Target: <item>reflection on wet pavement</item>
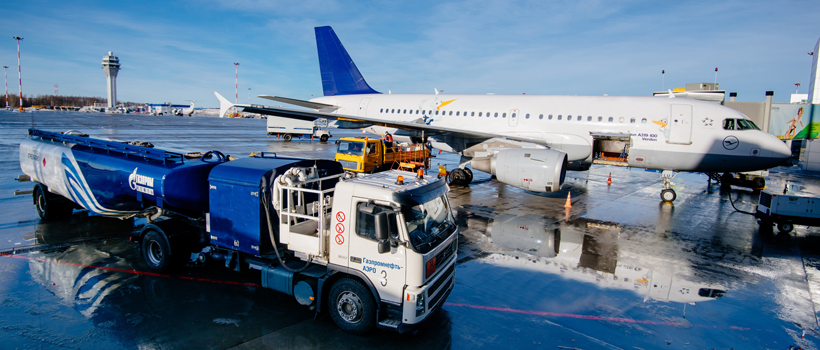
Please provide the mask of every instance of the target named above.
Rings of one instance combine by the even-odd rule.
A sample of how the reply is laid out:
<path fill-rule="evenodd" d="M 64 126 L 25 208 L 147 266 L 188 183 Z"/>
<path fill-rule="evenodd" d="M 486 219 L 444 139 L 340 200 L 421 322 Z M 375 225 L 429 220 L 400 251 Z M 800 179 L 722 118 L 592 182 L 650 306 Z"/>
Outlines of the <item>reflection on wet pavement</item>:
<path fill-rule="evenodd" d="M 314 320 L 314 314 L 288 297 L 261 287 L 254 272 L 235 273 L 216 266 L 189 267 L 167 274 L 148 273 L 139 256 L 138 247 L 127 239 L 144 221 L 107 219 L 76 210 L 70 219 L 54 223 L 40 223 L 29 196 L 14 196 L 12 191 L 30 189 L 31 184 L 13 181 L 20 172 L 16 145 L 30 126 L 56 131 L 74 129 L 109 139 L 149 141 L 158 147 L 203 151 L 214 149 L 239 157 L 256 150 L 306 158 L 332 158 L 335 144 L 304 140 L 287 143 L 264 135 L 264 120 L 94 115 L 71 113 L 0 113 L 0 125 L 8 138 L 1 140 L 0 201 L 5 215 L 0 220 L 0 310 L 0 332 L 8 348 L 269 348 L 284 349 L 391 348 L 482 348 L 653 349 L 657 348 L 786 349 L 791 345 L 817 349 L 817 302 L 820 289 L 820 228 L 800 226 L 790 235 L 759 227 L 753 217 L 734 211 L 727 197 L 731 194 L 737 206 L 751 210 L 758 194 L 742 188 L 727 190 L 708 184 L 703 174 L 680 174 L 675 180 L 678 198 L 674 205 L 659 202 L 659 174 L 638 169 L 596 166 L 587 172 L 569 172 L 566 185 L 560 192 L 535 194 L 499 183 L 479 171 L 470 187 L 452 187 L 451 200 L 461 231 L 456 286 L 442 310 L 415 333 L 402 335 L 379 331 L 360 338 L 341 332 L 326 315 Z M 820 178 L 787 167 L 772 170 L 768 187 L 819 196 Z M 459 157 L 444 153 L 432 161 L 453 168 Z M 359 131 L 333 131 L 334 137 L 360 135 Z M 572 208 L 564 209 L 569 194 Z"/>

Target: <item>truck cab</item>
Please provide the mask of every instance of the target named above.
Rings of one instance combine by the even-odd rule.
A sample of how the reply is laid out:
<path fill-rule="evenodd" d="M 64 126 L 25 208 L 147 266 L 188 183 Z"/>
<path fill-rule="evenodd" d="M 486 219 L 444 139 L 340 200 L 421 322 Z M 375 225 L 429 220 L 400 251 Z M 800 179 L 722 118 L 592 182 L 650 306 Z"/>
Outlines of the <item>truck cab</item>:
<path fill-rule="evenodd" d="M 342 164 L 343 168 L 348 171 L 367 173 L 372 173 L 394 168 L 404 168 L 410 170 L 422 167 L 428 168 L 430 155 L 429 149 L 419 144 L 412 144 L 408 145 L 384 141 L 380 139 L 360 138 L 345 137 L 340 139 L 337 143 L 336 161 Z"/>

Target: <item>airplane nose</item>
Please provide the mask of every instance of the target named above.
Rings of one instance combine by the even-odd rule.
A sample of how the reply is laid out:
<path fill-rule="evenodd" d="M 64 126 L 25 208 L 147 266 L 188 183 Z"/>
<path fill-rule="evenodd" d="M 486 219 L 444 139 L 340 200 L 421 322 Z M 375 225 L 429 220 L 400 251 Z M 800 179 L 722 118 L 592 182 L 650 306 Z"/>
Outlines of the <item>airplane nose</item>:
<path fill-rule="evenodd" d="M 791 149 L 781 140 L 776 138 L 771 135 L 767 135 L 766 141 L 764 143 L 762 148 L 769 153 L 769 157 L 779 163 L 775 166 L 782 164 L 791 158 Z"/>

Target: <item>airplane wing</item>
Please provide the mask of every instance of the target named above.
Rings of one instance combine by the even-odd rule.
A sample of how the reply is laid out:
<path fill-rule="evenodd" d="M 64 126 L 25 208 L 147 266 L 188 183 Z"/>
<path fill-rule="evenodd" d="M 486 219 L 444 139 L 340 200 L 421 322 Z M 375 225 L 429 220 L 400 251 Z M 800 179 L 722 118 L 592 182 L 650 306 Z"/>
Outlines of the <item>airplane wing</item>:
<path fill-rule="evenodd" d="M 496 138 L 504 138 L 510 140 L 534 143 L 538 145 L 547 146 L 545 139 L 514 136 L 502 134 L 479 132 L 456 128 L 450 128 L 426 124 L 421 117 L 413 121 L 399 121 L 376 118 L 347 115 L 327 112 L 295 109 L 251 104 L 234 104 L 215 92 L 221 103 L 221 116 L 231 107 L 241 107 L 246 112 L 275 116 L 308 121 L 314 121 L 321 118 L 359 124 L 356 128 L 361 128 L 374 125 L 414 131 L 420 136 L 445 136 L 478 140 L 486 140 Z M 322 106 L 320 108 L 339 107 L 309 101 L 293 100 Z M 277 97 L 277 101 L 284 102 L 284 98 Z"/>

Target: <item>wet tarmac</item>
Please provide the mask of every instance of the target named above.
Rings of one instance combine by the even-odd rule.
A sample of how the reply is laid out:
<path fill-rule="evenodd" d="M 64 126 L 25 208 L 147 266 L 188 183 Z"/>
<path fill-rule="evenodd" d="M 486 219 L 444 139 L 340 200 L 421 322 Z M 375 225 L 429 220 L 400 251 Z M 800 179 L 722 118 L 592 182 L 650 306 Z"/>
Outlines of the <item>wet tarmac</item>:
<path fill-rule="evenodd" d="M 539 348 L 554 349 L 788 349 L 791 345 L 817 349 L 820 281 L 820 227 L 798 226 L 790 235 L 759 227 L 755 218 L 732 209 L 730 194 L 740 210 L 752 211 L 758 194 L 740 187 L 722 191 L 717 185 L 708 186 L 706 175 L 683 173 L 674 179 L 678 197 L 673 206 L 660 202 L 660 174 L 641 170 L 597 165 L 587 172 L 569 172 L 563 191 L 539 195 L 499 183 L 479 171 L 470 187 L 452 189 L 451 198 L 461 230 L 455 288 L 442 309 L 414 334 L 399 335 L 381 330 L 357 337 L 341 332 L 326 315 L 318 318 L 287 296 L 262 288 L 255 276 L 212 266 L 190 267 L 171 274 L 148 274 L 136 245 L 127 238 L 142 221 L 101 218 L 77 210 L 70 219 L 51 223 L 40 222 L 29 195 L 14 196 L 14 191 L 30 190 L 33 184 L 14 181 L 20 173 L 17 145 L 31 126 L 52 131 L 78 130 L 103 139 L 149 141 L 158 147 L 204 151 L 214 149 L 239 157 L 256 150 L 306 158 L 332 158 L 335 144 L 301 139 L 288 143 L 265 136 L 265 120 L 251 119 L 61 113 L 0 113 L 0 165 L 0 269 L 0 348 L 41 349 L 171 349 L 232 348 L 321 349 L 374 348 L 407 349 Z M 769 186 L 780 191 L 784 188 L 820 196 L 820 176 L 781 167 L 771 170 Z M 459 158 L 444 153 L 432 161 L 452 168 Z M 332 130 L 334 140 L 343 135 L 361 135 L 358 131 Z M 564 209 L 569 191 L 572 208 Z"/>

